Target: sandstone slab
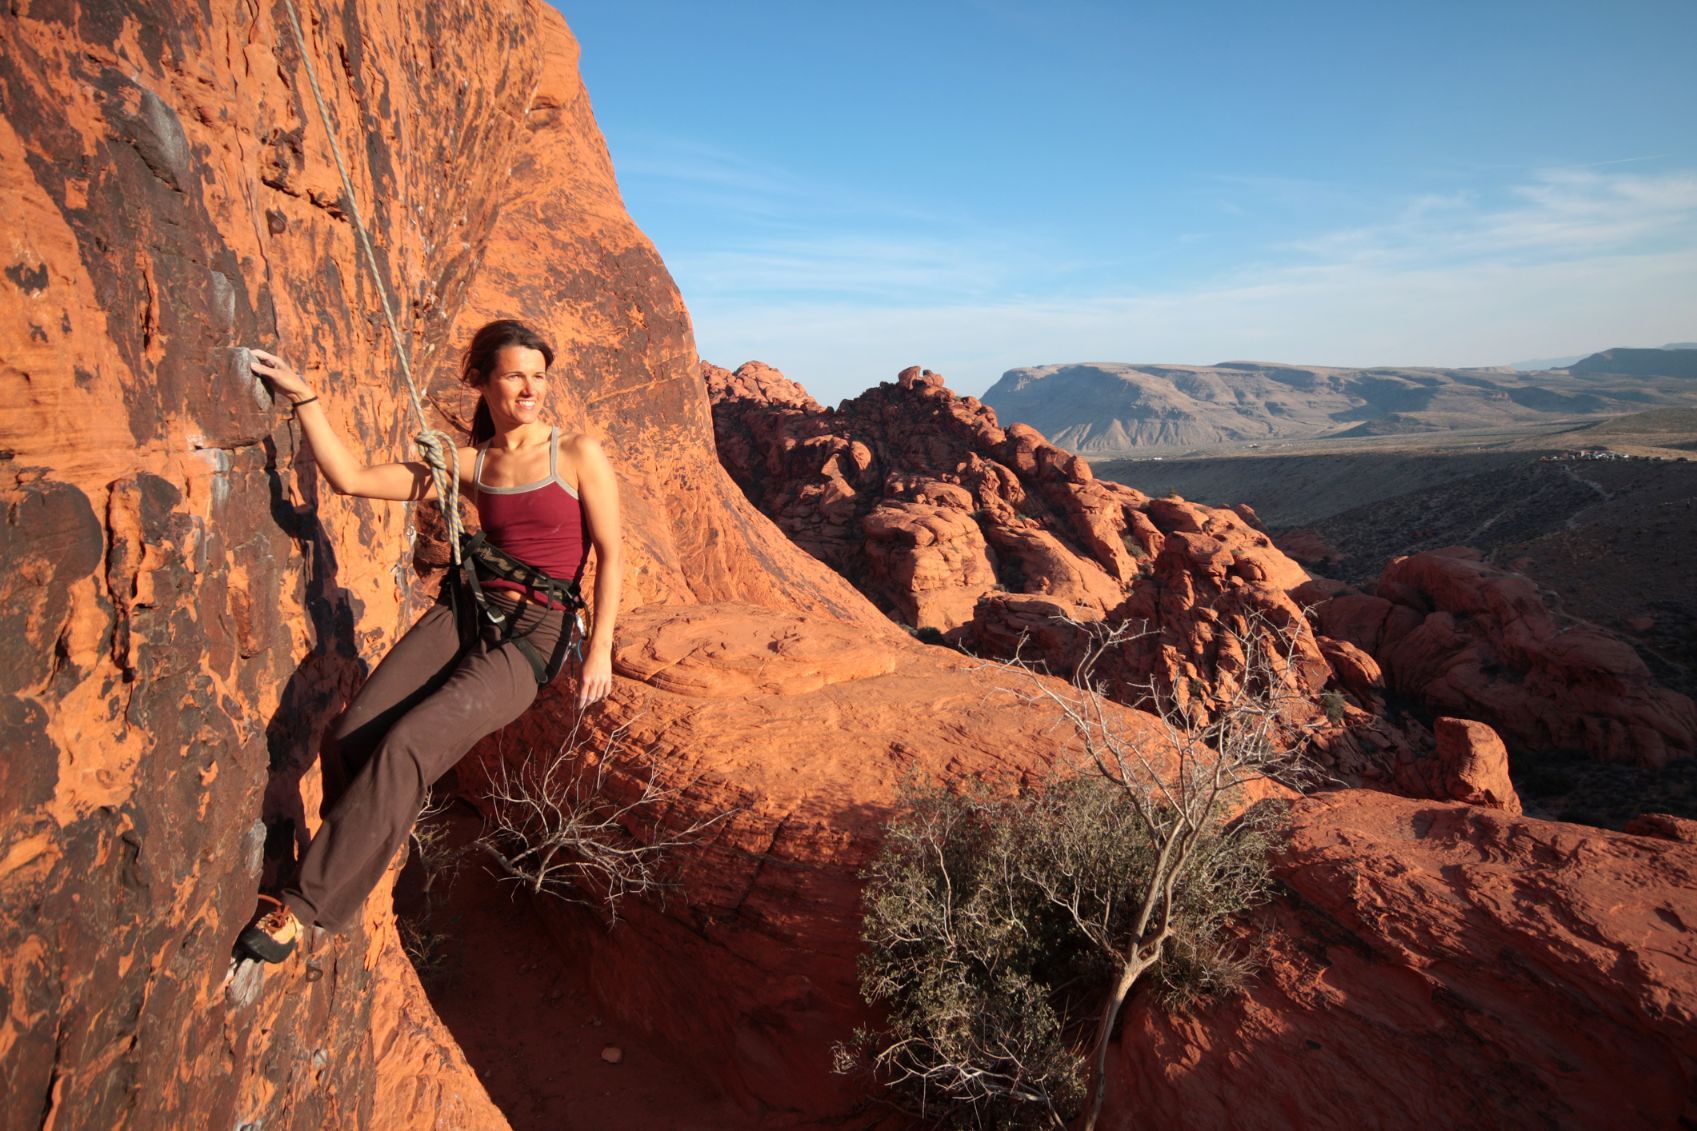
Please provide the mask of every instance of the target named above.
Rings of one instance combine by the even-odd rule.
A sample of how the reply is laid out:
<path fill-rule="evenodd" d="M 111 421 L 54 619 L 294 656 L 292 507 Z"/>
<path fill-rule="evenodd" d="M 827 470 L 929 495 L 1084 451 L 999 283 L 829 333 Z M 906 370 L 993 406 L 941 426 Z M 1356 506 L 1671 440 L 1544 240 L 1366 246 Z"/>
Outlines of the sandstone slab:
<path fill-rule="evenodd" d="M 1128 1127 L 1153 1121 L 1198 1126 L 1341 1128 L 1363 1126 L 1678 1126 L 1697 1115 L 1697 913 L 1697 852 L 1693 846 L 1522 818 L 1479 807 L 1407 800 L 1365 791 L 1344 791 L 1298 803 L 1290 843 L 1277 860 L 1276 875 L 1287 893 L 1255 917 L 1250 933 L 1268 947 L 1262 971 L 1244 998 L 1174 1017 L 1140 1005 L 1130 1011 L 1115 1062 L 1107 1126 Z"/>

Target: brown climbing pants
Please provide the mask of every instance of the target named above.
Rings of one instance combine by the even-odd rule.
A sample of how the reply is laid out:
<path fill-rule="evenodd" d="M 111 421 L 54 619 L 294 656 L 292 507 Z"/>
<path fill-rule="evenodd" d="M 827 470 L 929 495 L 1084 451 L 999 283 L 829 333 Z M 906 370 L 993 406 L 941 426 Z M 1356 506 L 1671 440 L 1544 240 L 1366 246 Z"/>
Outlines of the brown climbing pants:
<path fill-rule="evenodd" d="M 356 923 L 366 900 L 412 828 L 431 784 L 454 765 L 479 739 L 522 715 L 539 692 L 533 667 L 513 642 L 500 643 L 500 629 L 484 621 L 479 641 L 463 648 L 452 609 L 444 602 L 431 607 L 383 659 L 330 732 L 323 749 L 325 759 L 339 758 L 348 786 L 328 811 L 281 898 L 303 923 L 341 932 Z M 536 626 L 527 641 L 550 656 L 566 626 L 567 613 L 527 605 L 521 626 Z"/>

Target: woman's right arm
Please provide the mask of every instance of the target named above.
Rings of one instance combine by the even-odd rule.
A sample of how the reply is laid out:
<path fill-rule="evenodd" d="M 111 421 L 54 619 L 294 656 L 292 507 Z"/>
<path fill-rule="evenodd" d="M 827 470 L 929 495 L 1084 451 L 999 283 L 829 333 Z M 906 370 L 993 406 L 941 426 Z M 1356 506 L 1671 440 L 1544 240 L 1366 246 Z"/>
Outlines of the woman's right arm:
<path fill-rule="evenodd" d="M 323 406 L 305 380 L 277 355 L 253 348 L 253 369 L 297 406 L 293 410 L 326 480 L 338 494 L 398 501 L 420 500 L 435 497 L 434 483 L 428 464 L 417 460 L 367 466 L 347 448 L 330 423 Z M 457 470 L 463 479 L 466 450 L 457 451 Z"/>

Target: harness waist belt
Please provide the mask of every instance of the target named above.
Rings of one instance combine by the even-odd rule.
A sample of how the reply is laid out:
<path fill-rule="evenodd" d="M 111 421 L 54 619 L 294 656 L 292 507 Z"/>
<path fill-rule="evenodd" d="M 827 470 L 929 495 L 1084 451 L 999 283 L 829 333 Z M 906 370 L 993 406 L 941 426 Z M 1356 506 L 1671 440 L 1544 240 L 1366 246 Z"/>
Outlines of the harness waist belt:
<path fill-rule="evenodd" d="M 457 602 L 462 588 L 467 596 L 464 608 L 458 608 L 462 639 L 468 642 L 476 637 L 475 614 L 480 614 L 503 628 L 502 642 L 512 641 L 530 663 L 540 684 L 548 684 L 558 674 L 568 651 L 576 651 L 576 637 L 582 626 L 578 612 L 585 607 L 577 582 L 553 578 L 489 543 L 484 533 L 461 535 L 461 568 L 459 582 L 453 590 Z M 533 600 L 544 607 L 556 607 L 568 613 L 571 621 L 561 633 L 553 655 L 545 659 L 534 645 L 525 639 L 536 627 L 534 620 L 528 628 L 520 628 L 525 608 Z M 509 610 L 500 607 L 485 591 L 485 584 L 504 583 L 498 588 L 518 590 L 518 604 Z"/>

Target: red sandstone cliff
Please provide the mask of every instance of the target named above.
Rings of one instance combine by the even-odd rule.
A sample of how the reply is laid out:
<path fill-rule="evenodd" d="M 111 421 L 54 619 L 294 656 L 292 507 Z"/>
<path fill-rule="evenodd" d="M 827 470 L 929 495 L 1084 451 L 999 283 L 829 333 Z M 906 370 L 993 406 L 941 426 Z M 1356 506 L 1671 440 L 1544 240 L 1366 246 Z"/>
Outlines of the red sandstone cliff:
<path fill-rule="evenodd" d="M 0 762 L 0 1044 L 9 1126 L 494 1127 L 503 1123 L 417 991 L 379 894 L 360 933 L 316 942 L 301 961 L 225 984 L 227 952 L 262 877 L 314 820 L 320 789 L 313 758 L 318 732 L 418 607 L 408 571 L 411 508 L 323 496 L 284 419 L 228 367 L 229 343 L 275 344 L 318 379 L 343 430 L 370 450 L 401 454 L 406 433 L 392 363 L 297 54 L 271 11 L 30 3 L 0 16 L 0 204 L 11 219 L 0 277 L 0 488 L 7 496 L 0 561 L 9 652 L 0 692 L 9 756 Z M 564 421 L 600 426 L 622 477 L 631 561 L 614 700 L 591 729 L 624 726 L 691 787 L 674 819 L 734 807 L 726 832 L 685 859 L 682 891 L 607 935 L 567 908 L 552 912 L 563 962 L 590 965 L 605 1006 L 656 1032 L 745 1102 L 834 1118 L 856 1102 L 823 1053 L 865 1015 L 852 989 L 858 878 L 901 772 L 1011 779 L 1040 772 L 1054 754 L 1051 722 L 954 654 L 918 645 L 755 511 L 719 467 L 685 311 L 658 257 L 624 213 L 560 17 L 539 2 L 477 0 L 454 10 L 306 4 L 311 49 L 434 402 L 458 417 L 468 401 L 448 375 L 454 344 L 492 312 L 536 320 L 560 345 Z M 1232 1114 L 1242 1122 L 1372 1121 L 1386 1109 L 1381 1087 L 1430 1085 L 1408 1062 L 1431 1047 L 1399 1022 L 1404 1010 L 1443 1011 L 1491 1064 L 1526 1041 L 1467 1012 L 1481 962 L 1530 969 L 1508 1018 L 1560 1053 L 1531 1062 L 1504 1087 L 1478 1074 L 1457 1076 L 1471 1112 L 1506 1125 L 1588 1112 L 1589 1079 L 1622 1063 L 1567 1032 L 1576 1000 L 1614 1019 L 1630 1008 L 1661 1011 L 1637 1028 L 1610 1021 L 1658 1082 L 1635 1111 L 1694 1118 L 1690 950 L 1666 931 L 1692 921 L 1690 864 L 1655 843 L 1439 805 L 1457 831 L 1429 867 L 1453 885 L 1441 910 L 1403 862 L 1426 852 L 1396 802 L 1348 791 L 1304 810 L 1285 875 L 1293 891 L 1264 917 L 1295 955 L 1325 955 L 1336 922 L 1394 937 L 1398 964 L 1360 962 L 1348 998 L 1384 1053 L 1373 1089 L 1246 1092 Z M 1174 507 L 1161 524 L 1146 513 L 1172 563 L 1171 586 L 1198 608 L 1281 581 L 1253 576 L 1242 522 Z M 1219 1085 L 1242 1065 L 1229 1020 L 1175 1044 L 1135 1018 L 1122 1051 L 1126 1074 L 1164 1065 L 1162 1105 Z M 1450 865 L 1509 845 L 1550 915 L 1479 944 L 1464 927 L 1513 917 L 1506 887 L 1456 882 Z M 559 688 L 468 767 L 557 745 L 570 711 Z M 1275 973 L 1253 1006 L 1292 1051 L 1316 1022 L 1292 975 Z M 1637 980 L 1614 984 L 1567 957 L 1577 939 L 1613 938 L 1620 906 L 1635 907 L 1623 945 Z M 1113 512 L 1072 514 L 1051 501 L 1104 577 L 1116 579 Z M 1068 466 L 1010 431 L 1012 468 L 1070 483 Z M 1220 658 L 1200 629 L 1170 663 L 1212 685 Z M 1009 557 L 1042 562 L 1047 538 L 1023 526 Z"/>
<path fill-rule="evenodd" d="M 0 948 L 7 960 L 0 1040 L 8 1115 L 70 1126 L 497 1126 L 503 1124 L 419 993 L 378 896 L 362 934 L 310 947 L 311 984 L 298 964 L 224 985 L 230 948 L 260 886 L 316 821 L 318 733 L 420 605 L 408 578 L 413 508 L 328 496 L 283 414 L 232 364 L 231 345 L 270 344 L 306 369 L 345 435 L 370 452 L 410 456 L 409 426 L 376 292 L 358 253 L 340 183 L 282 10 L 137 4 L 15 6 L 0 18 L 0 208 L 8 218 L 0 283 L 0 489 L 6 496 L 0 560 L 9 651 L 0 692 L 8 751 L 0 770 Z M 576 69 L 576 47 L 554 9 L 528 0 L 481 0 L 454 8 L 305 3 L 308 44 L 420 371 L 450 414 L 466 403 L 451 374 L 455 347 L 488 309 L 537 320 L 560 344 L 564 418 L 606 420 L 628 500 L 631 602 L 734 596 L 884 625 L 841 580 L 789 548 L 722 477 L 710 448 L 686 313 L 656 253 L 625 214 Z M 759 552 L 795 562 L 762 569 Z"/>

